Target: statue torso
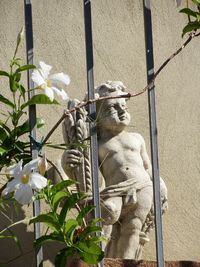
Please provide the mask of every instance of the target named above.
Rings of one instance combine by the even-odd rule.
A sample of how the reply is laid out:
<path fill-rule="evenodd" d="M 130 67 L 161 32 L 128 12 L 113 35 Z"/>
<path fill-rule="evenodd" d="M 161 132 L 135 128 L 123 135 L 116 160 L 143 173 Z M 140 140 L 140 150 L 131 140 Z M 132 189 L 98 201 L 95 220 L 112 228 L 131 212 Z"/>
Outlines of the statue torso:
<path fill-rule="evenodd" d="M 101 138 L 99 141 L 99 153 L 100 169 L 103 175 L 105 180 L 106 186 L 119 183 L 130 179 L 134 179 L 138 183 L 147 181 L 151 180 L 143 165 L 143 161 L 140 154 L 141 148 L 141 142 L 140 135 L 135 133 L 131 133 L 123 131 L 117 135 L 111 138 Z"/>

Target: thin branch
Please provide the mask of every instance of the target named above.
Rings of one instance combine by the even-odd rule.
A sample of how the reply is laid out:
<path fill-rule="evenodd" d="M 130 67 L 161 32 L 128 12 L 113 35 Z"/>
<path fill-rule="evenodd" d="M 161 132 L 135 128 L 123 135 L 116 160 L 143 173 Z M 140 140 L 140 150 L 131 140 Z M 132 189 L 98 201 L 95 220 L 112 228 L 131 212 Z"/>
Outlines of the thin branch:
<path fill-rule="evenodd" d="M 43 141 L 42 145 L 44 145 L 45 144 L 56 129 L 67 116 L 80 108 L 84 107 L 95 102 L 99 102 L 99 101 L 112 99 L 123 98 L 130 98 L 138 96 L 142 94 L 148 90 L 151 90 L 154 85 L 155 80 L 160 73 L 172 59 L 178 55 L 191 41 L 194 37 L 196 37 L 200 35 L 200 31 L 199 33 L 193 32 L 195 33 L 191 33 L 188 38 L 179 49 L 176 50 L 171 56 L 166 59 L 155 73 L 152 79 L 140 92 L 132 94 L 130 93 L 125 94 L 117 96 L 110 96 L 100 97 L 97 99 L 90 99 L 90 100 L 79 103 L 78 105 L 73 108 L 69 110 L 65 110 L 62 116 L 52 128 L 46 136 Z"/>
<path fill-rule="evenodd" d="M 62 181 L 64 180 L 64 179 L 61 173 L 57 167 L 51 160 L 47 159 L 47 161 L 55 170 L 59 176 Z"/>

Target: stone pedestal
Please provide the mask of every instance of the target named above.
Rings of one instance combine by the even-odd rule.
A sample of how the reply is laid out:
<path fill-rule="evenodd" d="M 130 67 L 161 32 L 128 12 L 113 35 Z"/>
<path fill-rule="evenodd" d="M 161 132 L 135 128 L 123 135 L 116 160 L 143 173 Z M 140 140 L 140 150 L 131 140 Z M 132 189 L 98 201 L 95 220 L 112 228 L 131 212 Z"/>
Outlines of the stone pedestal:
<path fill-rule="evenodd" d="M 131 260 L 115 259 L 107 258 L 105 259 L 104 260 L 104 267 L 157 267 L 157 263 L 154 261 L 137 261 Z M 200 267 L 200 262 L 188 261 L 166 261 L 165 263 L 165 267 Z M 97 267 L 94 265 L 88 265 L 78 260 L 74 260 L 69 267 Z"/>

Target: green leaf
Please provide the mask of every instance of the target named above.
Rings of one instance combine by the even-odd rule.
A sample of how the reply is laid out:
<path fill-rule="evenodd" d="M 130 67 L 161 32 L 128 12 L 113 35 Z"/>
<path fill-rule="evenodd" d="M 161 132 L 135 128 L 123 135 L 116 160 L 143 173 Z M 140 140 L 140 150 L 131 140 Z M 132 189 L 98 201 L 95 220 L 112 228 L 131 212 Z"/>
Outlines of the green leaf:
<path fill-rule="evenodd" d="M 37 68 L 36 67 L 35 65 L 27 64 L 29 65 L 25 65 L 20 67 L 16 70 L 16 74 L 17 73 L 28 70 L 33 69 Z"/>
<path fill-rule="evenodd" d="M 74 254 L 74 249 L 72 248 L 65 248 L 61 250 L 57 253 L 57 254 L 55 258 L 55 263 L 54 261 L 55 267 L 66 267 L 66 262 L 68 258 Z"/>
<path fill-rule="evenodd" d="M 80 240 L 85 240 L 85 239 L 87 236 L 92 234 L 93 233 L 101 232 L 102 230 L 103 229 L 99 226 L 88 226 L 84 229 L 85 230 L 81 232 L 79 236 L 80 238 Z"/>
<path fill-rule="evenodd" d="M 15 81 L 18 82 L 20 81 L 21 77 L 21 73 L 16 73 L 15 76 Z"/>
<path fill-rule="evenodd" d="M 78 221 L 79 225 L 82 225 L 83 224 L 83 220 L 87 214 L 91 212 L 93 209 L 94 211 L 94 207 L 96 206 L 85 206 L 87 207 L 83 207 L 79 213 L 76 219 Z"/>
<path fill-rule="evenodd" d="M 53 242 L 65 243 L 62 237 L 58 235 L 52 234 L 48 235 L 42 236 L 34 241 L 34 247 L 39 247 L 44 244 L 46 243 Z"/>
<path fill-rule="evenodd" d="M 1 71 L 0 69 L 0 76 L 5 76 L 9 77 L 9 73 L 5 72 L 6 71 Z"/>
<path fill-rule="evenodd" d="M 25 102 L 25 96 L 26 90 L 21 83 L 20 85 L 19 83 L 19 89 L 20 93 L 23 98 L 24 102 Z"/>
<path fill-rule="evenodd" d="M 2 95 L 0 93 L 0 102 L 1 102 L 13 108 L 15 107 L 14 103 L 13 103 Z"/>
<path fill-rule="evenodd" d="M 178 12 L 183 13 L 184 13 L 190 16 L 197 17 L 197 13 L 198 15 L 199 13 L 192 10 L 188 8 L 183 8 L 185 9 L 182 9 Z"/>
<path fill-rule="evenodd" d="M 67 242 L 68 240 L 71 244 L 73 243 L 73 239 L 75 230 L 78 225 L 78 222 L 76 220 L 72 219 L 68 219 L 65 223 L 64 228 L 64 232 L 66 236 Z"/>
<path fill-rule="evenodd" d="M 53 187 L 56 193 L 57 192 L 67 188 L 68 187 L 74 184 L 76 184 L 76 181 L 72 180 L 65 180 L 63 181 L 62 181 L 55 185 Z"/>
<path fill-rule="evenodd" d="M 4 141 L 8 136 L 6 130 L 5 132 L 5 128 L 4 130 L 0 125 L 0 141 L 3 142 L 4 142 Z"/>
<path fill-rule="evenodd" d="M 103 221 L 103 219 L 101 218 L 95 218 L 93 219 L 88 222 L 88 226 L 94 226 L 98 223 Z"/>
<path fill-rule="evenodd" d="M 191 32 L 195 30 L 200 29 L 200 23 L 197 21 L 193 21 L 195 22 L 189 22 L 184 28 L 182 34 L 182 38 L 186 33 Z"/>
<path fill-rule="evenodd" d="M 68 192 L 60 191 L 58 192 L 57 192 L 53 198 L 52 203 L 52 204 L 54 211 L 56 211 L 58 206 L 62 199 L 70 195 L 69 194 Z"/>
<path fill-rule="evenodd" d="M 28 106 L 38 104 L 60 104 L 54 99 L 52 102 L 47 96 L 43 94 L 37 94 L 39 95 L 35 95 L 28 101 L 21 106 L 21 109 L 23 109 Z"/>
<path fill-rule="evenodd" d="M 18 137 L 24 134 L 29 132 L 30 128 L 30 126 L 28 120 L 26 121 L 21 125 L 16 127 L 12 132 L 12 134 L 16 134 L 14 135 Z"/>
<path fill-rule="evenodd" d="M 48 147 L 62 150 L 66 150 L 67 146 L 66 144 L 64 145 L 60 144 L 62 145 L 57 144 L 59 145 L 53 144 L 55 145 L 47 144 L 45 145 Z"/>
<path fill-rule="evenodd" d="M 14 147 L 17 148 L 18 151 L 22 153 L 23 153 L 26 145 L 26 143 L 20 141 L 16 141 L 18 142 L 15 142 Z"/>
<path fill-rule="evenodd" d="M 79 192 L 78 193 L 74 193 L 70 195 L 71 196 L 67 198 L 60 213 L 59 220 L 60 223 L 63 224 L 65 220 L 67 214 L 69 210 L 70 210 L 76 206 L 74 205 L 78 203 L 78 202 L 86 197 L 83 193 Z"/>
<path fill-rule="evenodd" d="M 7 153 L 7 150 L 3 149 L 5 148 L 0 147 L 0 156 L 3 156 L 3 154 Z"/>
<path fill-rule="evenodd" d="M 19 87 L 19 83 L 16 81 L 17 77 L 15 74 L 9 76 L 10 89 L 12 92 L 16 92 Z"/>
<path fill-rule="evenodd" d="M 104 236 L 93 236 L 95 237 L 91 237 L 89 240 L 97 244 L 101 243 L 99 242 L 103 242 L 107 243 L 108 241 L 108 239 Z"/>
<path fill-rule="evenodd" d="M 200 0 L 192 0 L 194 4 L 195 3 L 197 6 L 200 5 Z"/>
<path fill-rule="evenodd" d="M 18 122 L 21 117 L 25 112 L 22 111 L 22 110 L 19 110 L 15 111 L 11 112 L 13 113 L 9 113 L 12 119 L 12 122 L 14 126 L 17 126 L 18 124 Z"/>
<path fill-rule="evenodd" d="M 33 223 L 45 223 L 48 227 L 54 231 L 59 232 L 60 228 L 60 226 L 52 212 L 45 214 L 41 214 L 34 218 L 30 220 L 30 224 Z"/>
<path fill-rule="evenodd" d="M 200 13 L 198 14 L 197 15 L 197 21 L 200 22 Z"/>
<path fill-rule="evenodd" d="M 30 131 L 30 127 L 29 120 L 26 120 L 22 125 L 18 126 L 13 130 L 11 134 L 16 134 L 14 135 L 18 137 L 23 135 L 29 132 Z M 39 118 L 37 118 L 37 128 L 41 128 L 45 123 L 44 120 L 43 120 Z"/>
<path fill-rule="evenodd" d="M 79 250 L 79 254 L 81 259 L 85 262 L 89 264 L 95 264 L 99 262 L 103 259 L 104 255 L 104 253 L 98 245 L 94 243 L 89 241 L 84 241 L 86 242 L 79 242 L 77 247 Z"/>
<path fill-rule="evenodd" d="M 11 131 L 7 125 L 6 127 L 6 124 L 0 121 L 0 126 L 6 130 L 9 135 L 11 134 Z"/>
<path fill-rule="evenodd" d="M 72 227 L 76 227 L 75 228 L 78 226 L 78 222 L 74 219 L 68 219 L 65 223 L 65 233 L 67 233 Z"/>
<path fill-rule="evenodd" d="M 41 118 L 37 118 L 37 127 L 38 129 L 41 128 L 45 125 L 45 121 Z"/>

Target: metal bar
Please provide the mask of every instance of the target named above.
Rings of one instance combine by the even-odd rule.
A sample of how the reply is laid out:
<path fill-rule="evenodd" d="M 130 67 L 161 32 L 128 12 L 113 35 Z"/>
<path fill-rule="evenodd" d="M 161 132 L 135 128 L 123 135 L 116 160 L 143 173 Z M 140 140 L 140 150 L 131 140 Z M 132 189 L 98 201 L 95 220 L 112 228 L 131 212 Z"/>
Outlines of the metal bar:
<path fill-rule="evenodd" d="M 98 145 L 97 141 L 96 120 L 96 105 L 97 104 L 93 103 L 89 105 L 89 116 L 91 120 L 90 129 L 91 158 L 93 189 L 93 197 L 95 208 L 95 218 L 100 218 L 101 216 L 100 199 L 99 192 L 98 173 L 99 169 L 98 162 Z M 90 0 L 83 0 L 84 10 L 85 33 L 86 56 L 87 72 L 87 80 L 88 98 L 90 99 L 95 99 L 94 88 L 93 64 L 93 52 L 92 33 L 92 29 L 91 8 L 91 4 Z"/>
<path fill-rule="evenodd" d="M 91 120 L 90 127 L 90 146 L 91 164 L 92 182 L 93 200 L 95 207 L 94 214 L 95 218 L 101 218 L 100 196 L 99 191 L 99 178 L 98 180 L 99 175 L 98 154 L 97 130 L 96 127 L 96 103 L 89 104 L 89 116 Z M 90 0 L 83 0 L 84 10 L 85 37 L 86 54 L 87 76 L 88 99 L 95 99 L 94 86 L 93 63 L 93 52 L 92 31 L 92 27 L 91 8 L 91 4 Z M 103 261 L 102 261 L 97 265 L 103 267 Z M 100 247 L 102 248 L 102 243 L 100 243 Z M 101 226 L 100 222 L 96 223 Z"/>
<path fill-rule="evenodd" d="M 26 42 L 27 60 L 27 64 L 33 64 L 33 37 L 32 16 L 32 9 L 31 0 L 24 0 L 25 25 L 26 31 Z M 29 113 L 30 133 L 31 137 L 30 142 L 32 158 L 33 159 L 37 158 L 38 154 L 38 148 L 35 141 L 33 140 L 36 140 L 36 107 L 35 105 L 31 105 L 30 107 L 29 105 Z M 43 265 L 43 252 L 41 247 L 36 253 L 36 266 L 38 267 L 42 267 Z M 38 201 L 34 201 L 33 206 L 33 212 L 34 216 L 36 216 L 41 213 L 40 212 L 40 202 Z M 33 82 L 30 77 L 31 77 L 31 74 L 32 70 L 28 70 L 27 75 L 28 85 L 28 89 L 30 89 L 34 88 L 34 86 Z M 35 239 L 39 238 L 40 236 L 40 225 L 41 224 L 38 223 L 34 224 L 34 231 Z M 32 91 L 28 90 L 28 96 L 29 100 L 34 95 L 34 91 Z"/>
<path fill-rule="evenodd" d="M 161 203 L 160 190 L 160 177 L 159 173 L 158 152 L 157 133 L 156 114 L 155 91 L 155 85 L 148 91 L 149 116 L 150 129 L 151 149 L 152 171 L 153 181 L 154 201 L 155 223 L 156 245 L 156 251 L 157 261 L 158 267 L 164 267 L 164 257 L 163 246 L 162 223 Z M 154 66 L 153 47 L 152 26 L 151 13 L 150 0 L 143 0 L 144 20 L 145 39 L 146 51 L 147 78 L 148 83 L 151 81 L 154 75 Z"/>

